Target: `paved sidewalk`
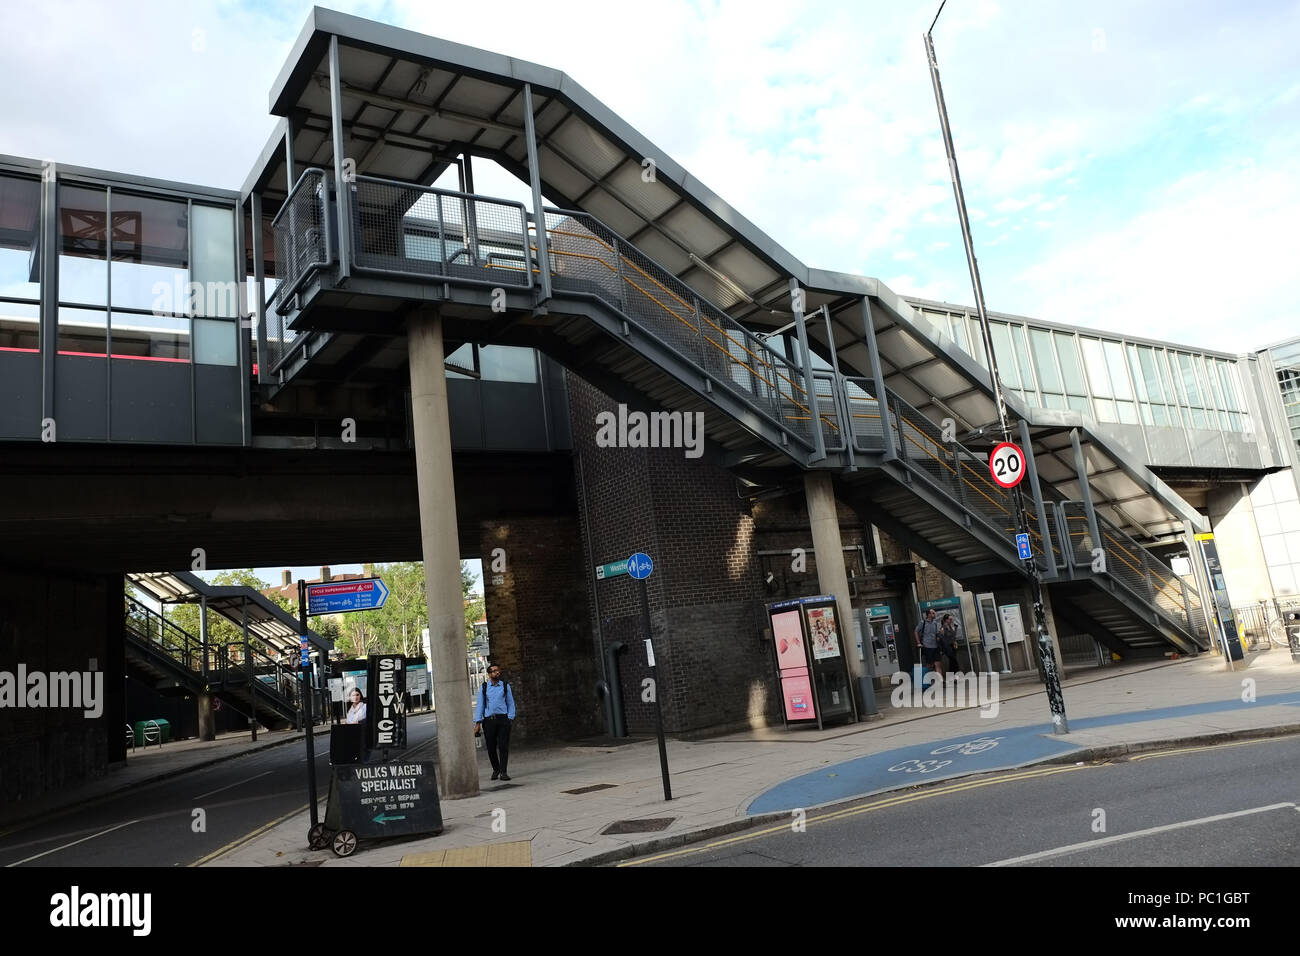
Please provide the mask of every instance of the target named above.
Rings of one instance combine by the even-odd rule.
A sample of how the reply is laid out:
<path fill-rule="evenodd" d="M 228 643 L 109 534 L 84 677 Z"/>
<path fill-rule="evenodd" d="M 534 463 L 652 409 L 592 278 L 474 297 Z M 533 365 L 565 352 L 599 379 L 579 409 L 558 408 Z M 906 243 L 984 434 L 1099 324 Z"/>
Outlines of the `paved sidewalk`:
<path fill-rule="evenodd" d="M 489 783 L 486 756 L 480 752 L 484 791 L 474 799 L 442 801 L 445 831 L 436 838 L 366 842 L 348 859 L 306 849 L 307 813 L 288 820 L 207 864 L 218 866 L 326 865 L 335 866 L 439 865 L 523 864 L 557 866 L 625 858 L 788 815 L 787 806 L 805 807 L 942 778 L 1049 760 L 1076 760 L 1180 741 L 1270 733 L 1300 732 L 1300 667 L 1279 648 L 1238 662 L 1234 674 L 1215 656 L 1077 672 L 1066 679 L 1064 693 L 1072 734 L 1054 737 L 1046 697 L 1034 684 L 1003 684 L 997 717 L 982 717 L 979 709 L 890 709 L 882 719 L 822 731 L 770 728 L 695 741 L 668 740 L 673 801 L 663 801 L 656 743 L 651 739 L 609 748 L 570 747 L 512 752 L 512 783 Z M 618 835 L 602 832 L 621 820 L 670 820 L 662 830 Z M 1242 700 L 1248 679 L 1256 701 Z M 930 753 L 944 743 L 950 748 L 937 758 Z M 930 772 L 941 758 L 953 762 Z"/>

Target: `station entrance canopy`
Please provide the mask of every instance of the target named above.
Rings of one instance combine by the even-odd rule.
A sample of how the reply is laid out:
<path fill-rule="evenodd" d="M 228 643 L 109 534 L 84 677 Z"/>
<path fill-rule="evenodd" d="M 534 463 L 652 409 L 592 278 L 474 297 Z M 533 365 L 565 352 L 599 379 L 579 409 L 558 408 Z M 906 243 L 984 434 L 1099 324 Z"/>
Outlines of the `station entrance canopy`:
<path fill-rule="evenodd" d="M 873 342 L 886 385 L 932 420 L 955 419 L 969 447 L 993 446 L 996 408 L 986 371 L 948 336 L 877 279 L 808 268 L 563 72 L 529 62 L 314 7 L 270 93 L 270 112 L 282 118 L 241 191 L 256 196 L 267 219 L 286 200 L 292 183 L 308 168 L 335 168 L 333 114 L 341 116 L 341 153 L 356 175 L 427 186 L 464 155 L 489 158 L 527 183 L 531 182 L 525 111 L 526 94 L 532 98 L 539 186 L 550 201 L 593 217 L 627 239 L 662 267 L 760 336 L 788 328 L 794 316 L 790 279 L 805 291 L 809 346 L 847 374 L 873 377 Z M 1086 460 L 1091 496 L 1097 509 L 1140 541 L 1157 542 L 1179 538 L 1186 529 L 1208 530 L 1205 519 L 1135 458 L 1099 433 L 1091 418 L 1076 412 L 1037 409 L 1008 394 L 1009 412 L 1029 425 L 1044 486 L 1077 498 L 1081 491 L 1073 439 Z M 337 38 L 338 104 L 332 103 L 330 39 Z M 642 174 L 653 163 L 654 177 Z"/>

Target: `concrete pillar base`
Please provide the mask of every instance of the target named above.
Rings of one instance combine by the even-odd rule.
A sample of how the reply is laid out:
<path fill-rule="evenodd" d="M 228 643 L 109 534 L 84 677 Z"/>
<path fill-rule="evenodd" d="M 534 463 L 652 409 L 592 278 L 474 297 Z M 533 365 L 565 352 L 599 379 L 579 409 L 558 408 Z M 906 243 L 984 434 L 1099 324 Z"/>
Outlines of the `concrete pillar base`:
<path fill-rule="evenodd" d="M 431 664 L 438 717 L 439 782 L 443 797 L 451 800 L 479 795 L 479 774 L 473 734 L 472 705 L 467 691 L 466 644 L 455 498 L 441 318 L 435 308 L 424 308 L 412 315 L 407 328 L 417 480 L 430 635 Z"/>
<path fill-rule="evenodd" d="M 215 741 L 215 720 L 213 706 L 214 695 L 207 693 L 200 693 L 197 698 L 198 716 L 198 738 L 202 741 Z"/>

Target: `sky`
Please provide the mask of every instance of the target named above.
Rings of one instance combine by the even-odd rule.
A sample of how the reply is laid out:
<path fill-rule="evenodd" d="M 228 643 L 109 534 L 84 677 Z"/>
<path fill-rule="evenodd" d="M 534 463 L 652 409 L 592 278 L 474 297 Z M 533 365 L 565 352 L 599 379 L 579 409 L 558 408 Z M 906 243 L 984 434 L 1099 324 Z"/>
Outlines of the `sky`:
<path fill-rule="evenodd" d="M 933 32 L 989 308 L 1233 352 L 1263 347 L 1300 329 L 1297 150 L 1300 145 L 1300 1 L 1286 2 L 950 0 Z M 896 292 L 967 304 L 972 296 L 921 38 L 938 2 L 622 3 L 552 0 L 541 17 L 536 3 L 444 4 L 333 2 L 335 8 L 562 69 L 809 266 L 877 276 Z M 6 26 L 0 152 L 230 188 L 240 186 L 275 122 L 266 111 L 269 90 L 311 5 L 230 0 L 31 3 L 1 0 Z M 496 181 L 478 174 L 480 192 Z"/>

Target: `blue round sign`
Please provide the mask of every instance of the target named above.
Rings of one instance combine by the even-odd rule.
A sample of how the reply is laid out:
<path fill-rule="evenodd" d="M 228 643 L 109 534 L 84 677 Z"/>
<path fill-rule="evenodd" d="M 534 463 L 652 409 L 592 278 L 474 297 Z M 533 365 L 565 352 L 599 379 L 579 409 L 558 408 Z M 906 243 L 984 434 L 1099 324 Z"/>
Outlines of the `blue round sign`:
<path fill-rule="evenodd" d="M 649 577 L 653 569 L 653 561 L 647 554 L 639 552 L 629 557 L 627 564 L 628 575 L 636 579 L 645 579 Z"/>

